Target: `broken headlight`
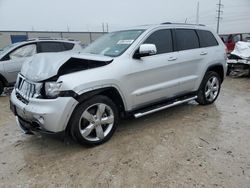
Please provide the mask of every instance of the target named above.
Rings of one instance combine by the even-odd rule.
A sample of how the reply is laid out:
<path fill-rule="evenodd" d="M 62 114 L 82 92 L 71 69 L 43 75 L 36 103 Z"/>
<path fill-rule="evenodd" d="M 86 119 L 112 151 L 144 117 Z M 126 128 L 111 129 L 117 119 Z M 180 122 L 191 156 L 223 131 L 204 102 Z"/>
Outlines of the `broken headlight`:
<path fill-rule="evenodd" d="M 60 89 L 62 85 L 62 82 L 46 82 L 45 85 L 45 93 L 47 97 L 54 98 L 58 97 L 58 96 L 60 93 Z"/>

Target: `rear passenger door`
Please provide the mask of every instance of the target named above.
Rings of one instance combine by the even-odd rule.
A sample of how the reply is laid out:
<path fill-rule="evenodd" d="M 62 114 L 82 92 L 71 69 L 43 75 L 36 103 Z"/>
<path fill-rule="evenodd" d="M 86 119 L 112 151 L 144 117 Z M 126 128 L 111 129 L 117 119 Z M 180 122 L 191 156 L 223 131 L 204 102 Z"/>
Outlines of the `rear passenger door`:
<path fill-rule="evenodd" d="M 197 33 L 199 37 L 200 43 L 200 54 L 202 57 L 203 58 L 201 62 L 202 62 L 201 67 L 200 73 L 202 76 L 206 73 L 203 72 L 206 71 L 209 66 L 213 64 L 213 65 L 216 64 L 226 58 L 224 57 L 225 51 L 225 49 L 220 47 L 218 42 L 214 35 L 213 36 L 212 32 L 204 30 L 197 30 Z M 200 85 L 201 79 L 203 78 L 200 78 L 196 84 L 196 85 Z"/>
<path fill-rule="evenodd" d="M 179 75 L 180 79 L 179 78 L 180 84 L 180 90 L 179 95 L 184 94 L 197 90 L 196 84 L 200 74 L 201 69 L 204 59 L 205 53 L 203 54 L 201 49 L 200 48 L 199 39 L 196 30 L 192 29 L 186 29 L 178 28 L 176 29 L 175 30 L 175 39 L 176 49 L 178 52 L 178 67 L 177 74 Z"/>

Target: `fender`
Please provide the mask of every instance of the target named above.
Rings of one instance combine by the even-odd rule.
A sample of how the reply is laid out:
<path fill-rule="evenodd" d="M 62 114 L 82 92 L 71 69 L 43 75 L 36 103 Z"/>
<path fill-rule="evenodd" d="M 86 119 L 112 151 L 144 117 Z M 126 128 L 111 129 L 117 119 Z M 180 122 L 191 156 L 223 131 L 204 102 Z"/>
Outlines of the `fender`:
<path fill-rule="evenodd" d="M 106 93 L 108 91 L 112 90 L 116 92 L 116 94 L 118 94 L 121 100 L 123 107 L 125 111 L 127 110 L 127 106 L 126 101 L 124 96 L 118 87 L 114 85 L 102 85 L 104 86 L 99 86 L 83 90 L 77 93 L 79 95 L 76 98 L 76 100 L 80 103 L 94 96 L 95 95 Z"/>
<path fill-rule="evenodd" d="M 218 63 L 217 63 L 209 66 L 208 66 L 205 72 L 205 73 L 209 71 L 209 70 L 213 70 L 214 68 L 219 67 L 222 69 L 222 73 L 219 73 L 218 71 L 219 76 L 220 75 L 222 83 L 224 81 L 225 75 L 227 71 L 227 69 L 226 71 L 223 65 L 224 64 Z M 219 71 L 221 71 L 220 69 Z"/>

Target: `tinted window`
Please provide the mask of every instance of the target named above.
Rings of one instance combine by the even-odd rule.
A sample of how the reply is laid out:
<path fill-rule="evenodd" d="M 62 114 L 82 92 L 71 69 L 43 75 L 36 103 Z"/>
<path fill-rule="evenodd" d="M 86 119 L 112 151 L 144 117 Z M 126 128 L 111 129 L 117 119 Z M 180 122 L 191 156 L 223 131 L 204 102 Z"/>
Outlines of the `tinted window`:
<path fill-rule="evenodd" d="M 197 31 L 200 41 L 200 46 L 203 47 L 207 47 L 214 46 L 218 45 L 218 43 L 214 36 L 210 31 L 198 30 Z"/>
<path fill-rule="evenodd" d="M 74 46 L 74 44 L 72 43 L 64 43 L 65 50 L 72 50 Z"/>
<path fill-rule="evenodd" d="M 159 54 L 171 52 L 173 51 L 172 38 L 171 32 L 168 28 L 167 30 L 161 30 L 157 31 L 150 35 L 146 41 L 143 43 L 148 44 L 155 44 L 157 49 L 157 54 Z"/>
<path fill-rule="evenodd" d="M 63 44 L 64 43 L 54 42 L 41 42 L 40 45 L 40 52 L 58 52 L 65 51 Z"/>
<path fill-rule="evenodd" d="M 187 50 L 192 49 L 199 48 L 199 42 L 198 37 L 195 31 L 190 29 L 177 29 L 175 30 L 176 36 L 176 40 L 177 46 L 179 51 L 183 50 Z"/>

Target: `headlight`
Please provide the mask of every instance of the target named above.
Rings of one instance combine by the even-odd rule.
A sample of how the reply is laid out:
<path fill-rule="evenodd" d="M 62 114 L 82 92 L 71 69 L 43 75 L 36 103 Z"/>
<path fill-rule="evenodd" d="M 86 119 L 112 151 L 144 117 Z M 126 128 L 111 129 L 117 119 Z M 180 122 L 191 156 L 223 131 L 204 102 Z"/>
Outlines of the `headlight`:
<path fill-rule="evenodd" d="M 45 85 L 45 93 L 47 97 L 49 97 L 53 98 L 58 96 L 60 92 L 60 87 L 62 86 L 62 82 L 46 82 Z"/>

